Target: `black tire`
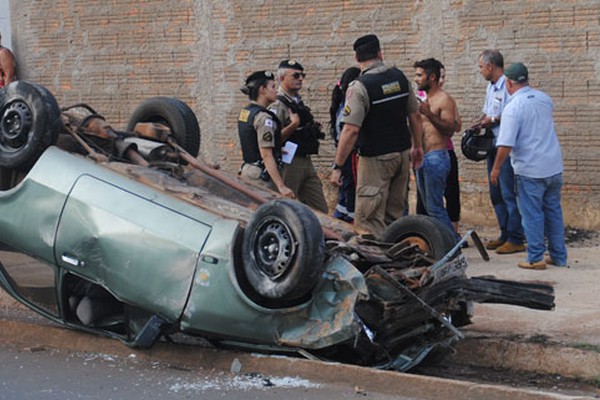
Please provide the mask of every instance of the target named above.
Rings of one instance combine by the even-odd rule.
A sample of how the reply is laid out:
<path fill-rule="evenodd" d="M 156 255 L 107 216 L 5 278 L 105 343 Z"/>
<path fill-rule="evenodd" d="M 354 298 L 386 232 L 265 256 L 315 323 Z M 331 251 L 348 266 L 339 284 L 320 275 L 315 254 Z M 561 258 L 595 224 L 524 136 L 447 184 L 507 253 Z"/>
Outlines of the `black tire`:
<path fill-rule="evenodd" d="M 324 260 L 325 256 L 324 235 L 319 221 L 313 212 L 306 206 L 296 201 L 280 199 L 266 203 L 259 208 L 245 230 L 243 240 L 243 268 L 248 281 L 255 292 L 266 299 L 295 300 L 309 293 L 314 287 L 325 268 Z"/>
<path fill-rule="evenodd" d="M 27 170 L 34 164 L 42 153 L 50 146 L 56 143 L 59 134 L 62 126 L 60 109 L 53 95 L 45 87 L 24 81 L 11 82 L 2 92 L 0 111 L 0 167 L 22 170 Z"/>
<path fill-rule="evenodd" d="M 184 149 L 194 157 L 198 157 L 200 146 L 200 130 L 198 121 L 195 114 L 187 104 L 182 101 L 175 98 L 165 97 L 153 97 L 142 102 L 134 111 L 128 122 L 127 131 L 131 132 L 137 123 L 142 122 L 151 122 L 163 124 L 169 127 L 176 142 Z"/>
<path fill-rule="evenodd" d="M 442 258 L 447 252 L 453 248 L 456 243 L 454 232 L 433 217 L 418 215 L 413 215 L 400 218 L 387 227 L 380 240 L 387 243 L 398 243 L 402 241 L 418 244 L 421 249 L 433 259 L 438 260 Z"/>

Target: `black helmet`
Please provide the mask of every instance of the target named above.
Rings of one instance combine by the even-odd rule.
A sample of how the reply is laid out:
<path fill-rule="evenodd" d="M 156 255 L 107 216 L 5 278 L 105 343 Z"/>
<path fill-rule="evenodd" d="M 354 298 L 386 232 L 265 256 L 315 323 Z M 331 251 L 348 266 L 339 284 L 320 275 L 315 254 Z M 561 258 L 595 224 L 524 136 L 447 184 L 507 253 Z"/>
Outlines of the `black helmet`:
<path fill-rule="evenodd" d="M 490 152 L 494 146 L 494 136 L 491 129 L 486 129 L 484 134 L 480 135 L 480 128 L 468 128 L 463 134 L 461 141 L 461 149 L 464 156 L 473 161 L 480 161 L 486 159 Z"/>

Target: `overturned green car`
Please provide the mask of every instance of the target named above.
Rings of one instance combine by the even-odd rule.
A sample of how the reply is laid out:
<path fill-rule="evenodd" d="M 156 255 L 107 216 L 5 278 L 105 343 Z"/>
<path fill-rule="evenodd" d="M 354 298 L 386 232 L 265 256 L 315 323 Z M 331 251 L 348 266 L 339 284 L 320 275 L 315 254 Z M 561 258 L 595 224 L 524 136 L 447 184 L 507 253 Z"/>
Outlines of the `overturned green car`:
<path fill-rule="evenodd" d="M 467 262 L 460 249 L 467 235 L 457 244 L 452 233 L 435 220 L 420 216 L 407 217 L 392 223 L 380 239 L 361 235 L 351 226 L 243 182 L 197 159 L 201 135 L 194 112 L 184 103 L 174 98 L 157 97 L 146 100 L 133 113 L 126 129 L 115 130 L 87 104 L 60 109 L 53 95 L 40 85 L 18 80 L 0 91 L 0 286 L 16 299 L 47 318 L 71 328 L 116 338 L 131 346 L 146 347 L 181 333 L 206 338 L 216 345 L 231 345 L 405 371 L 420 362 L 434 347 L 446 346 L 463 337 L 458 327 L 469 323 L 470 302 L 496 302 L 550 310 L 555 305 L 552 286 L 466 277 Z M 488 256 L 474 233 L 469 232 L 484 257 Z"/>

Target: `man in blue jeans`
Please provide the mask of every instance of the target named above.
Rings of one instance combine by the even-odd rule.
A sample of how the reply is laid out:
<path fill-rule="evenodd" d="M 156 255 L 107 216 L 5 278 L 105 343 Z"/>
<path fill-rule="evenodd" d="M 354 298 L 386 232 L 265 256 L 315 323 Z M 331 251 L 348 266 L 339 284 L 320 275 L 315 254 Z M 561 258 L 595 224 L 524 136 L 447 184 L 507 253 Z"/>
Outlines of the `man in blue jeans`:
<path fill-rule="evenodd" d="M 496 143 L 498 151 L 491 173 L 491 182 L 497 186 L 503 165 L 509 156 L 515 173 L 517 188 L 517 199 L 522 218 L 522 222 L 527 242 L 527 259 L 517 264 L 520 268 L 531 269 L 546 269 L 547 264 L 563 267 L 567 265 L 567 254 L 565 242 L 561 198 L 563 164 L 560 145 L 555 131 L 553 117 L 554 104 L 551 98 L 543 92 L 531 88 L 528 84 L 528 69 L 521 63 L 516 63 L 509 66 L 505 71 L 507 91 L 511 97 L 503 112 L 499 135 Z M 549 257 L 544 260 L 545 239 L 548 240 Z"/>
<path fill-rule="evenodd" d="M 510 162 L 505 162 L 501 170 L 497 185 L 489 184 L 490 196 L 501 232 L 500 237 L 486 243 L 486 249 L 495 250 L 499 254 L 508 254 L 525 251 L 523 229 L 521 223 L 521 216 L 517 205 L 515 189 L 514 172 Z M 478 60 L 480 73 L 486 80 L 490 82 L 486 90 L 486 99 L 483 109 L 483 114 L 478 123 L 478 127 L 492 130 L 494 137 L 498 137 L 503 110 L 508 100 L 508 94 L 505 87 L 504 62 L 502 54 L 496 50 L 484 50 L 480 55 Z M 489 153 L 487 160 L 488 177 L 489 177 L 496 157 L 496 149 Z"/>
<path fill-rule="evenodd" d="M 416 170 L 418 190 L 428 215 L 441 221 L 458 237 L 454 229 L 444 206 L 444 196 L 447 177 L 450 172 L 450 158 L 447 148 L 447 140 L 457 129 L 459 118 L 455 101 L 452 97 L 439 87 L 439 80 L 442 63 L 435 59 L 429 58 L 414 63 L 416 89 L 426 92 L 426 98 L 419 98 L 419 110 L 422 120 L 424 134 L 423 138 L 424 156 L 421 168 Z"/>

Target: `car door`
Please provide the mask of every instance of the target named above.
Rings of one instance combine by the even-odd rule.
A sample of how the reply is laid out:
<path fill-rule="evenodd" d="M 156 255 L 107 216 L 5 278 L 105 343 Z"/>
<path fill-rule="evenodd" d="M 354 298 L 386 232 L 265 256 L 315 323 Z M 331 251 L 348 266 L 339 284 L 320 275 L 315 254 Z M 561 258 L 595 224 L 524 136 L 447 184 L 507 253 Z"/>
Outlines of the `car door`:
<path fill-rule="evenodd" d="M 168 206 L 174 199 L 162 193 L 149 191 L 147 187 L 131 182 L 126 189 L 86 174 L 77 180 L 67 199 L 58 227 L 55 245 L 55 256 L 59 266 L 105 288 L 120 301 L 149 311 L 171 321 L 177 320 L 181 315 L 189 294 L 199 253 L 210 231 L 210 226 L 184 214 L 186 204 L 173 208 Z"/>

